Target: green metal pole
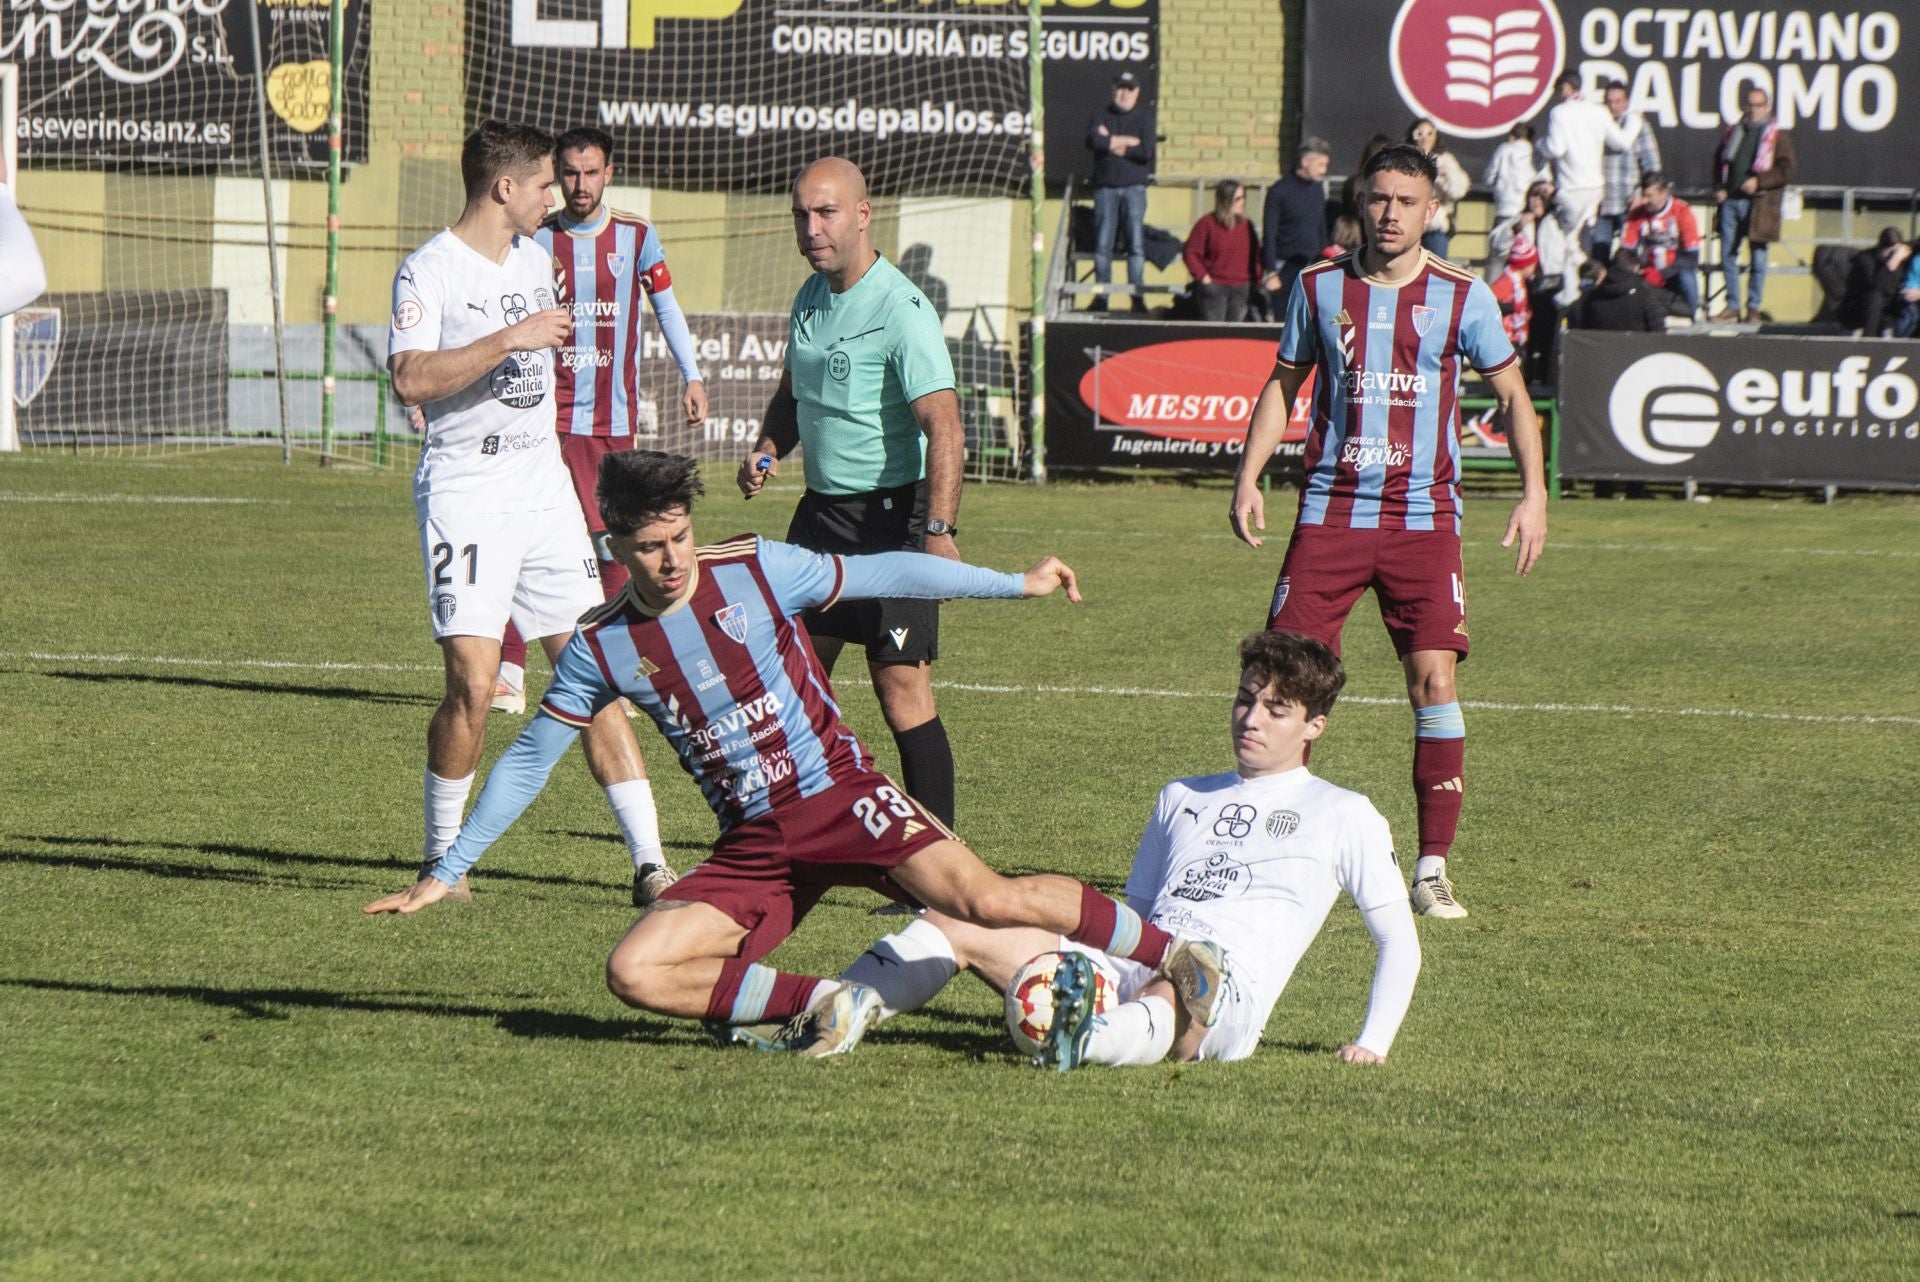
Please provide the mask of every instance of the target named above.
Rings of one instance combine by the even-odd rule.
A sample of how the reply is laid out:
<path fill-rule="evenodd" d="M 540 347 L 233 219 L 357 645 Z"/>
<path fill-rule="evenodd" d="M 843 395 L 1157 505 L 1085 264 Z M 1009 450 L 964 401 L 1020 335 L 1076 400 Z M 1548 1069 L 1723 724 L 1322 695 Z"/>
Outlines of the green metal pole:
<path fill-rule="evenodd" d="M 1043 25 L 1040 0 L 1028 0 L 1028 59 L 1031 130 L 1029 144 L 1032 295 L 1029 332 L 1029 369 L 1031 477 L 1036 484 L 1046 482 L 1045 445 L 1045 354 L 1047 311 L 1046 285 L 1047 275 L 1043 232 L 1045 193 Z"/>
<path fill-rule="evenodd" d="M 328 154 L 328 214 L 323 326 L 323 353 L 321 399 L 321 466 L 329 465 L 335 441 L 336 331 L 337 326 L 341 171 L 343 139 L 343 87 L 345 63 L 344 0 L 331 0 L 329 33 L 330 49 L 330 100 Z"/>

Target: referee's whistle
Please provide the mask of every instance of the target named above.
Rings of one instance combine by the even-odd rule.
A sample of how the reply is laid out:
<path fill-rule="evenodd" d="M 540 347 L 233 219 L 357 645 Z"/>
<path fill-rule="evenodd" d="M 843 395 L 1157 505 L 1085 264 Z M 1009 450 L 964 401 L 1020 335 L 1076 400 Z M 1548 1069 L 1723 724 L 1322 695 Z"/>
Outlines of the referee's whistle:
<path fill-rule="evenodd" d="M 761 455 L 756 462 L 756 469 L 761 472 L 765 472 L 769 471 L 773 463 L 773 458 L 769 455 Z"/>

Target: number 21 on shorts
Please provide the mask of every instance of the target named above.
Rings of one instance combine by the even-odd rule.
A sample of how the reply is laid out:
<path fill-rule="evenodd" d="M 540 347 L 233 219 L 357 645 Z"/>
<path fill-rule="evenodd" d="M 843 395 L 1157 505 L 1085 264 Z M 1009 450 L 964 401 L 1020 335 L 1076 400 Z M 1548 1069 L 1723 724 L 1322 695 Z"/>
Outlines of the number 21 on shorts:
<path fill-rule="evenodd" d="M 876 839 L 883 837 L 892 826 L 892 818 L 912 819 L 916 813 L 912 803 L 892 786 L 882 784 L 871 797 L 861 797 L 851 806 L 852 813 L 861 821 L 872 837 Z"/>

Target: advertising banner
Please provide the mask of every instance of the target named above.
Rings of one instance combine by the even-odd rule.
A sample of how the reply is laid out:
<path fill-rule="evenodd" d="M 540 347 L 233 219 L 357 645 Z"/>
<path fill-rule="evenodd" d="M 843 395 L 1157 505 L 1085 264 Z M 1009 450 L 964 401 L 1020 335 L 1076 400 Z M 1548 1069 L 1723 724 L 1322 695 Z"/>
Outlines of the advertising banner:
<path fill-rule="evenodd" d="M 1900 86 L 1920 84 L 1920 12 L 1894 0 L 1803 0 L 1784 8 L 1763 0 L 1725 0 L 1642 7 L 1594 0 L 1306 0 L 1303 131 L 1332 142 L 1334 174 L 1354 171 L 1367 138 L 1378 131 L 1399 140 L 1414 117 L 1432 117 L 1449 148 L 1476 179 L 1513 124 L 1531 120 L 1540 139 L 1558 75 L 1572 69 L 1592 91 L 1617 78 L 1629 88 L 1629 106 L 1653 127 L 1665 167 L 1683 192 L 1712 189 L 1714 154 L 1726 125 L 1740 115 L 1742 86 L 1755 83 L 1768 92 L 1780 121 L 1794 135 L 1800 184 L 1910 187 L 1916 182 L 1911 157 L 1920 110 Z"/>
<path fill-rule="evenodd" d="M 253 43 L 247 23 L 256 16 L 265 75 L 270 153 L 276 169 L 325 168 L 331 86 L 329 5 L 326 0 L 186 0 L 175 3 L 75 3 L 71 0 L 8 0 L 0 10 L 0 62 L 20 66 L 18 138 L 21 162 L 191 169 L 226 167 L 258 168 L 259 135 Z M 371 41 L 369 0 L 346 0 L 345 149 L 347 163 L 365 163 L 368 148 L 367 109 Z"/>
<path fill-rule="evenodd" d="M 1233 472 L 1238 466 L 1253 405 L 1275 368 L 1276 340 L 1263 328 L 1214 324 L 1167 324 L 1088 321 L 1049 321 L 1046 333 L 1047 409 L 1046 442 L 1049 467 L 1174 467 Z M 1290 424 L 1275 455 L 1297 460 L 1302 451 L 1313 384 L 1310 378 L 1297 398 Z"/>
<path fill-rule="evenodd" d="M 1920 342 L 1792 337 L 1686 337 L 1571 331 L 1565 337 L 1560 386 L 1561 474 L 1580 479 L 1693 480 L 1780 487 L 1838 486 L 1853 489 L 1920 489 Z"/>
<path fill-rule="evenodd" d="M 789 318 L 785 313 L 696 313 L 686 315 L 708 398 L 708 416 L 701 428 L 688 427 L 681 402 L 683 384 L 650 308 L 644 319 L 640 370 L 643 395 L 640 432 L 634 447 L 683 453 L 706 459 L 739 459 L 759 438 L 764 411 L 781 381 Z"/>
<path fill-rule="evenodd" d="M 828 154 L 844 154 L 862 167 L 875 194 L 942 192 L 1017 197 L 1029 182 L 1028 28 L 1025 5 L 977 0 L 921 0 L 910 6 L 871 0 L 808 6 L 761 0 L 469 0 L 469 108 L 473 118 L 506 115 L 553 130 L 593 124 L 613 135 L 624 182 L 691 190 L 779 192 L 806 162 Z M 1159 0 L 1049 0 L 1045 34 L 1048 165 L 1056 181 L 1082 163 L 1083 139 L 1094 111 L 1108 99 L 1113 75 L 1129 66 L 1142 75 L 1152 95 Z"/>
<path fill-rule="evenodd" d="M 14 393 L 19 409 L 16 422 L 23 441 L 40 444 L 136 437 L 216 438 L 226 433 L 228 422 L 228 294 L 224 289 L 50 293 L 20 317 Z M 140 411 L 129 414 L 126 396 L 131 387 L 140 390 Z"/>

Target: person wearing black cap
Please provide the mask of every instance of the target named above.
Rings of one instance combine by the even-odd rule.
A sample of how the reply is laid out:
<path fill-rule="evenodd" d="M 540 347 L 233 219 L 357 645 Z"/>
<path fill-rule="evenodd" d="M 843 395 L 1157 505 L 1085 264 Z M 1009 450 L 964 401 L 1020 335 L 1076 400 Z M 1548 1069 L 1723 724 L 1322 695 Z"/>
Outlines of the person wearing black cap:
<path fill-rule="evenodd" d="M 1155 151 L 1156 122 L 1153 108 L 1142 103 L 1141 83 L 1133 72 L 1125 71 L 1115 78 L 1111 102 L 1095 116 L 1088 131 L 1087 144 L 1094 155 L 1093 186 L 1095 202 L 1095 275 L 1102 284 L 1110 282 L 1115 233 L 1124 224 L 1128 249 L 1127 265 L 1129 282 L 1134 287 L 1133 310 L 1146 311 L 1139 288 L 1144 282 L 1144 222 L 1147 186 L 1151 182 Z M 1095 299 L 1094 310 L 1106 310 L 1105 293 Z"/>

